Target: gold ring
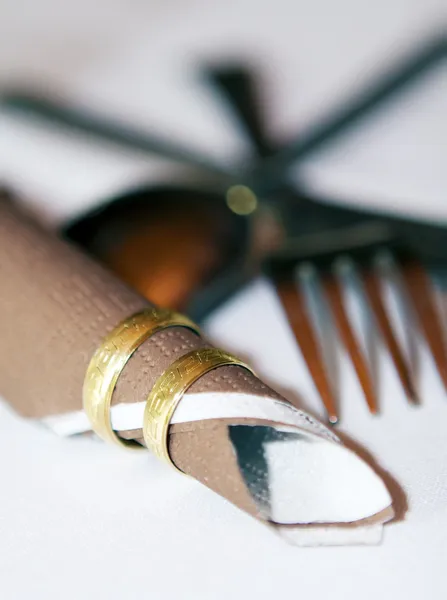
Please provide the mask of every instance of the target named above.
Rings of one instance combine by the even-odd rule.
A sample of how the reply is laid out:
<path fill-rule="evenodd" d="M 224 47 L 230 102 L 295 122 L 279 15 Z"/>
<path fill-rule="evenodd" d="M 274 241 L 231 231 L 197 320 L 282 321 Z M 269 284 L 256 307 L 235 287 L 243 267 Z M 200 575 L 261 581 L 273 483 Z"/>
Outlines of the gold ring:
<path fill-rule="evenodd" d="M 110 412 L 113 393 L 118 379 L 129 359 L 140 345 L 151 336 L 160 330 L 170 327 L 185 327 L 200 335 L 199 327 L 186 317 L 177 313 L 163 309 L 148 308 L 126 319 L 115 328 L 104 340 L 93 356 L 88 366 L 83 388 L 83 405 L 94 432 L 102 439 L 122 446 L 140 449 L 144 447 L 134 441 L 121 439 L 114 431 L 111 424 Z"/>
<path fill-rule="evenodd" d="M 175 361 L 157 380 L 148 397 L 144 415 L 143 432 L 146 445 L 157 457 L 166 461 L 179 470 L 170 458 L 168 447 L 168 431 L 171 419 L 175 410 L 187 389 L 204 374 L 220 366 L 229 365 L 240 366 L 253 373 L 250 367 L 234 356 L 222 350 L 215 348 L 204 348 L 189 352 Z"/>

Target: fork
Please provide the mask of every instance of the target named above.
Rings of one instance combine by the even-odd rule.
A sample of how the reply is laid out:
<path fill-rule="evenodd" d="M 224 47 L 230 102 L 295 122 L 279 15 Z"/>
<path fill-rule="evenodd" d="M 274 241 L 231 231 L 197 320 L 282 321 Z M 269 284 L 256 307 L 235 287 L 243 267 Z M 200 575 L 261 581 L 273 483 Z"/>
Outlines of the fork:
<path fill-rule="evenodd" d="M 312 378 L 326 409 L 329 422 L 336 423 L 339 417 L 336 395 L 318 333 L 324 319 L 321 307 L 326 305 L 354 367 L 371 414 L 379 410 L 375 377 L 351 320 L 346 305 L 340 274 L 340 264 L 350 264 L 350 270 L 357 275 L 360 284 L 358 288 L 374 319 L 374 325 L 380 331 L 409 402 L 417 404 L 419 399 L 413 370 L 400 344 L 384 298 L 383 278 L 390 269 L 384 269 L 377 260 L 385 249 L 393 258 L 392 274 L 399 282 L 400 296 L 405 298 L 425 338 L 443 384 L 447 391 L 447 351 L 443 324 L 435 299 L 429 273 L 436 267 L 439 276 L 447 264 L 447 228 L 336 206 L 329 200 L 306 196 L 287 187 L 281 175 L 290 166 L 331 140 L 402 88 L 447 55 L 446 37 L 441 36 L 401 68 L 392 73 L 356 102 L 329 119 L 312 133 L 282 149 L 277 150 L 264 131 L 254 80 L 242 69 L 215 69 L 208 72 L 212 82 L 226 97 L 238 117 L 261 160 L 251 175 L 253 187 L 277 216 L 284 233 L 281 247 L 263 261 L 264 271 L 271 279 Z M 314 265 L 314 287 L 320 288 L 315 301 L 320 307 L 316 323 L 306 299 L 306 285 L 299 273 L 304 265 Z"/>
<path fill-rule="evenodd" d="M 336 396 L 315 323 L 306 300 L 306 282 L 297 273 L 299 266 L 312 264 L 314 268 L 314 279 L 320 286 L 319 292 L 338 330 L 340 338 L 353 364 L 370 411 L 377 414 L 379 406 L 374 374 L 346 306 L 341 271 L 348 264 L 350 273 L 358 278 L 361 297 L 369 309 L 386 346 L 408 400 L 415 405 L 420 401 L 411 367 L 399 341 L 384 295 L 384 276 L 390 271 L 382 266 L 378 259 L 384 250 L 393 258 L 392 274 L 400 280 L 399 291 L 406 299 L 425 338 L 443 384 L 447 390 L 447 354 L 442 321 L 435 299 L 429 273 L 437 266 L 444 266 L 447 262 L 447 229 L 427 225 L 390 222 L 386 238 L 380 227 L 375 228 L 376 239 L 367 240 L 365 225 L 380 225 L 380 219 L 365 218 L 357 224 L 317 231 L 313 249 L 309 247 L 312 234 L 298 235 L 288 240 L 265 265 L 266 271 L 274 283 L 279 298 L 317 389 L 325 406 L 329 421 L 335 424 L 339 418 Z M 347 235 L 356 228 L 363 233 L 356 245 Z M 331 247 L 320 246 L 322 232 L 332 239 Z M 301 225 L 306 229 L 306 219 L 301 219 Z M 427 235 L 432 237 L 423 247 Z"/>
<path fill-rule="evenodd" d="M 236 276 L 237 281 L 227 282 L 226 288 L 239 286 L 260 267 L 271 278 L 295 336 L 326 409 L 329 421 L 335 424 L 339 418 L 336 396 L 315 326 L 308 309 L 304 287 L 296 276 L 299 265 L 314 264 L 321 291 L 353 364 L 371 413 L 379 412 L 375 378 L 350 319 L 340 278 L 339 261 L 349 258 L 352 272 L 356 272 L 365 302 L 371 309 L 407 396 L 411 403 L 417 403 L 418 397 L 413 372 L 401 347 L 385 302 L 382 281 L 383 272 L 375 262 L 384 248 L 394 256 L 395 269 L 426 339 L 443 384 L 447 389 L 447 356 L 442 323 L 434 298 L 429 273 L 442 272 L 447 264 L 447 228 L 337 206 L 329 199 L 315 197 L 287 185 L 287 169 L 336 138 L 447 56 L 446 36 L 436 36 L 431 42 L 345 107 L 288 145 L 274 144 L 265 132 L 255 83 L 245 67 L 207 69 L 208 81 L 225 96 L 252 144 L 255 158 L 237 172 L 231 172 L 204 157 L 157 137 L 146 135 L 32 95 L 15 94 L 3 95 L 2 106 L 35 115 L 63 126 L 82 131 L 149 154 L 158 154 L 203 169 L 214 175 L 222 196 L 238 182 L 243 193 L 249 190 L 258 201 L 258 208 L 247 217 L 255 225 L 267 214 L 274 219 L 283 236 L 279 247 L 256 256 L 249 272 Z M 241 240 L 241 248 L 248 248 L 248 255 L 253 254 L 248 240 Z M 219 291 L 220 300 L 228 295 Z M 240 259 L 241 266 L 249 261 Z"/>

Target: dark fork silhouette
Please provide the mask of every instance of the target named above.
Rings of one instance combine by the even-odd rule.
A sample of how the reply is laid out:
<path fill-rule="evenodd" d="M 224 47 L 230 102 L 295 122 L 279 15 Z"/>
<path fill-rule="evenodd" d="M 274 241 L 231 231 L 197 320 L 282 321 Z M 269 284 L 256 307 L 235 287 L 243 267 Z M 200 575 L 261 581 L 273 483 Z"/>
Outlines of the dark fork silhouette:
<path fill-rule="evenodd" d="M 388 350 L 408 399 L 417 403 L 418 397 L 412 369 L 401 346 L 385 301 L 381 270 L 375 259 L 385 250 L 392 255 L 396 272 L 433 357 L 443 384 L 447 389 L 447 355 L 442 323 L 434 300 L 430 274 L 435 268 L 441 273 L 447 264 L 447 228 L 382 214 L 345 208 L 328 199 L 311 196 L 303 190 L 289 188 L 287 176 L 289 169 L 336 138 L 415 81 L 419 76 L 447 57 L 446 37 L 438 35 L 402 64 L 393 69 L 349 103 L 285 146 L 274 142 L 265 133 L 261 108 L 255 83 L 248 69 L 238 66 L 210 68 L 206 70 L 207 81 L 227 99 L 253 147 L 255 156 L 234 173 L 211 162 L 207 158 L 163 139 L 145 134 L 31 94 L 6 94 L 1 102 L 6 109 L 19 111 L 150 154 L 159 154 L 207 172 L 214 177 L 212 185 L 215 198 L 225 199 L 227 190 L 239 187 L 242 193 L 250 192 L 258 201 L 246 219 L 256 223 L 266 210 L 282 231 L 281 243 L 273 249 L 253 255 L 249 239 L 251 227 L 241 228 L 240 252 L 235 269 L 217 286 L 210 282 L 213 301 L 200 305 L 214 306 L 261 268 L 271 278 L 331 422 L 337 422 L 339 414 L 334 386 L 326 366 L 317 330 L 310 315 L 304 288 L 296 274 L 301 264 L 314 264 L 321 291 L 356 371 L 371 413 L 379 411 L 375 376 L 351 319 L 337 265 L 348 258 L 360 285 L 365 302 L 369 307 Z M 101 208 L 84 217 L 86 221 L 102 219 Z M 79 230 L 83 222 L 82 218 L 65 230 L 66 235 Z"/>
<path fill-rule="evenodd" d="M 383 102 L 413 82 L 421 73 L 447 57 L 446 39 L 441 37 L 404 65 L 391 72 L 380 82 L 308 134 L 279 150 L 263 131 L 263 121 L 253 82 L 246 72 L 235 69 L 211 71 L 213 83 L 226 95 L 261 159 L 251 175 L 255 189 L 270 201 L 281 220 L 285 234 L 281 247 L 264 260 L 264 268 L 275 285 L 277 293 L 331 422 L 338 421 L 338 410 L 335 391 L 320 342 L 307 305 L 304 291 L 297 275 L 300 263 L 312 263 L 316 268 L 321 285 L 321 293 L 328 306 L 342 341 L 351 359 L 371 413 L 378 412 L 378 400 L 374 374 L 350 319 L 337 266 L 338 258 L 349 259 L 360 281 L 360 287 L 388 350 L 409 402 L 418 403 L 418 395 L 411 367 L 399 342 L 385 301 L 381 269 L 376 259 L 384 249 L 393 254 L 396 274 L 400 281 L 401 292 L 410 303 L 419 326 L 423 333 L 444 386 L 447 390 L 447 353 L 441 317 L 438 312 L 429 275 L 430 266 L 447 262 L 447 228 L 335 206 L 332 202 L 298 193 L 278 184 L 287 169 L 343 132 Z"/>
<path fill-rule="evenodd" d="M 391 358 L 408 400 L 415 405 L 419 401 L 416 383 L 410 363 L 399 340 L 385 297 L 383 281 L 385 274 L 377 258 L 386 250 L 394 259 L 394 270 L 400 281 L 400 292 L 409 302 L 416 321 L 425 338 L 444 386 L 447 390 L 447 355 L 442 320 L 435 301 L 434 292 L 429 273 L 430 267 L 445 261 L 445 256 L 436 257 L 428 252 L 416 252 L 413 235 L 409 232 L 410 237 L 399 236 L 399 227 L 391 231 L 389 240 L 381 239 L 376 243 L 354 246 L 350 244 L 320 253 L 304 253 L 299 257 L 296 245 L 289 257 L 285 247 L 266 265 L 267 271 L 273 281 L 289 322 L 327 411 L 329 420 L 334 423 L 338 420 L 338 405 L 333 383 L 325 362 L 323 350 L 305 298 L 305 285 L 297 274 L 297 267 L 301 264 L 313 264 L 322 295 L 339 333 L 340 338 L 350 357 L 362 388 L 371 413 L 378 413 L 379 405 L 374 373 L 348 310 L 340 272 L 340 262 L 349 263 L 351 272 L 356 276 L 364 301 L 369 308 L 374 323 L 379 331 Z M 444 254 L 447 250 L 447 231 L 441 227 L 436 237 Z M 415 234 L 421 234 L 421 225 L 415 225 Z M 433 235 L 434 228 L 427 226 L 427 234 Z M 407 322 L 406 327 L 414 325 Z"/>

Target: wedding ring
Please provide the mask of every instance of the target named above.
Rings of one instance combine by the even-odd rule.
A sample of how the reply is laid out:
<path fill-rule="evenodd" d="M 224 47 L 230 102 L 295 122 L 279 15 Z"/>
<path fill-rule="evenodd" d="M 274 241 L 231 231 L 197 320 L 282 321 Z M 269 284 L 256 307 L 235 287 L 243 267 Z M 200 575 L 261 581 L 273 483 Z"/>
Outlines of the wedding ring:
<path fill-rule="evenodd" d="M 204 348 L 189 352 L 175 361 L 157 380 L 148 397 L 145 409 L 143 427 L 144 440 L 148 448 L 159 458 L 166 461 L 177 470 L 179 470 L 170 458 L 168 447 L 168 431 L 171 419 L 184 394 L 190 386 L 206 373 L 218 367 L 226 365 L 233 365 L 242 367 L 252 372 L 250 367 L 234 356 L 222 350 L 215 348 Z"/>
<path fill-rule="evenodd" d="M 129 448 L 140 449 L 144 447 L 132 440 L 125 440 L 119 437 L 112 428 L 110 413 L 113 393 L 119 377 L 128 361 L 139 346 L 156 332 L 171 327 L 185 327 L 200 335 L 199 327 L 186 317 L 177 313 L 163 309 L 148 308 L 126 319 L 115 328 L 104 340 L 93 356 L 88 366 L 83 388 L 83 405 L 94 432 L 104 440 Z"/>

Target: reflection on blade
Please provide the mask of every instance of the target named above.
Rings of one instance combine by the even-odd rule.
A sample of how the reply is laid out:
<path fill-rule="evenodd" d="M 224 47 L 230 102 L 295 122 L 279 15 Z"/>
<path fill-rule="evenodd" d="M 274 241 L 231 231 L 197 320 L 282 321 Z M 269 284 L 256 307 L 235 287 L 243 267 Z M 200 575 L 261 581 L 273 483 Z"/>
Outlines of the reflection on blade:
<path fill-rule="evenodd" d="M 393 329 L 382 295 L 381 283 L 378 275 L 373 268 L 364 268 L 359 271 L 364 287 L 365 292 L 383 337 L 385 343 L 389 351 L 406 394 L 409 400 L 414 403 L 418 403 L 418 399 L 411 373 L 404 355 L 400 347 Z"/>
<path fill-rule="evenodd" d="M 331 307 L 342 340 L 351 358 L 371 413 L 376 413 L 378 409 L 375 388 L 367 361 L 357 340 L 346 311 L 340 285 L 335 274 L 328 274 L 323 277 L 323 284 L 326 295 Z"/>
<path fill-rule="evenodd" d="M 410 261 L 401 264 L 402 277 L 407 289 L 408 294 L 413 304 L 423 332 L 445 388 L 447 389 L 447 354 L 444 335 L 443 334 L 443 325 L 435 303 L 434 294 L 427 274 L 423 266 L 416 261 Z"/>
<path fill-rule="evenodd" d="M 288 320 L 315 384 L 325 406 L 329 421 L 334 424 L 338 421 L 338 417 L 335 398 L 315 331 L 306 310 L 305 302 L 302 291 L 296 283 L 292 271 L 289 277 L 275 281 L 277 293 L 287 316 Z"/>
<path fill-rule="evenodd" d="M 419 355 L 419 350 L 420 342 L 416 320 L 415 310 L 403 278 L 402 269 L 395 255 L 391 252 L 381 251 L 377 257 L 376 264 L 385 282 L 392 290 L 395 302 L 396 319 L 399 323 L 400 329 L 402 333 L 402 342 L 407 350 L 407 355 L 408 365 L 415 385 L 419 385 L 420 366 Z M 418 398 L 419 396 L 419 386 L 418 389 Z"/>

